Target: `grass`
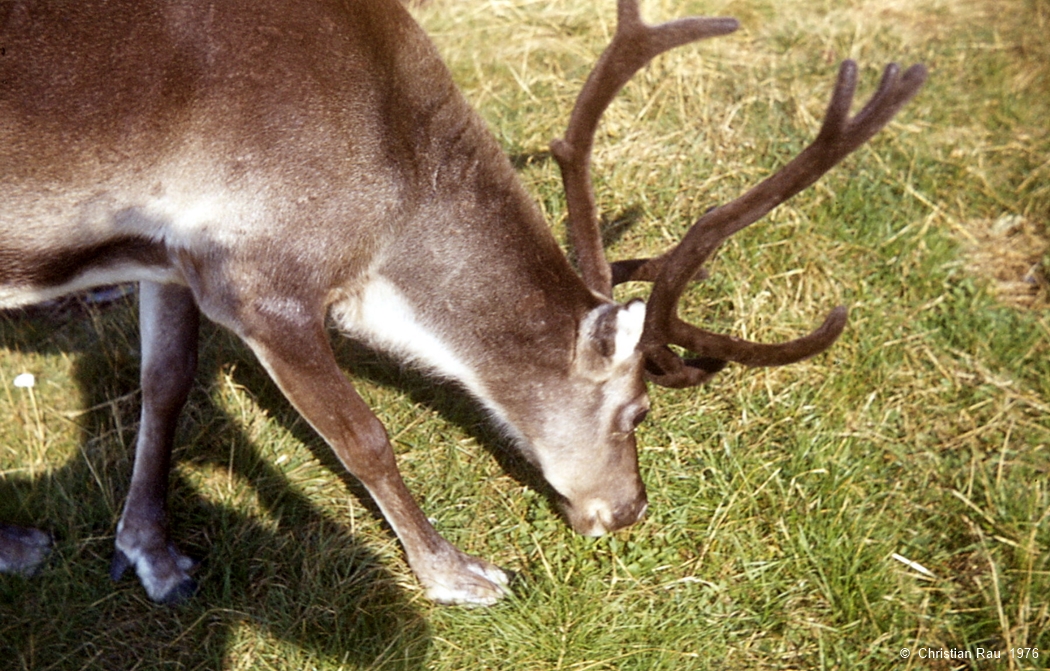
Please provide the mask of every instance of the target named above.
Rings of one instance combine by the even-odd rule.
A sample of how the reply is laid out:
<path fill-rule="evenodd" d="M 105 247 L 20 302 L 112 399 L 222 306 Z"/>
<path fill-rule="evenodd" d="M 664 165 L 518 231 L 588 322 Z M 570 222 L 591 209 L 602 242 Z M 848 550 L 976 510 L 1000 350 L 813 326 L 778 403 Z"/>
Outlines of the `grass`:
<path fill-rule="evenodd" d="M 113 531 L 127 484 L 137 417 L 137 334 L 133 298 L 111 307 L 7 314 L 0 323 L 0 519 L 46 527 L 58 536 L 55 556 L 34 579 L 0 576 L 0 656 L 11 669 L 574 669 L 1045 668 L 1050 657 L 1050 319 L 1047 296 L 1050 157 L 1050 7 L 1045 0 L 824 2 L 649 0 L 643 10 L 653 22 L 686 13 L 731 14 L 743 20 L 740 33 L 666 55 L 636 77 L 610 109 L 598 135 L 595 185 L 614 259 L 650 253 L 670 245 L 709 205 L 727 200 L 786 161 L 815 134 L 840 59 L 858 58 L 866 97 L 886 61 L 925 62 L 932 73 L 926 88 L 886 131 L 810 190 L 728 243 L 711 265 L 711 278 L 688 293 L 682 313 L 712 328 L 770 342 L 798 335 L 838 302 L 850 305 L 850 326 L 828 354 L 792 367 L 764 370 L 727 369 L 700 391 L 651 390 L 654 411 L 638 433 L 651 507 L 644 524 L 596 541 L 572 535 L 543 496 L 513 477 L 514 465 L 468 399 L 337 339 L 337 349 L 359 389 L 390 430 L 407 483 L 449 540 L 518 573 L 512 598 L 490 609 L 437 608 L 424 600 L 378 511 L 276 390 L 246 349 L 221 330 L 205 327 L 200 378 L 181 423 L 172 491 L 175 540 L 203 562 L 198 596 L 177 608 L 151 605 L 133 579 L 113 584 L 106 578 Z M 561 182 L 545 148 L 561 132 L 576 92 L 613 28 L 613 2 L 550 0 L 434 1 L 416 11 L 563 239 Z M 976 651 L 1000 651 L 1000 661 L 924 659 L 923 649 Z M 11 382 L 26 370 L 38 377 L 32 395 Z M 1039 658 L 1017 659 L 1016 648 L 1039 648 Z M 645 287 L 628 285 L 619 296 L 645 295 Z"/>

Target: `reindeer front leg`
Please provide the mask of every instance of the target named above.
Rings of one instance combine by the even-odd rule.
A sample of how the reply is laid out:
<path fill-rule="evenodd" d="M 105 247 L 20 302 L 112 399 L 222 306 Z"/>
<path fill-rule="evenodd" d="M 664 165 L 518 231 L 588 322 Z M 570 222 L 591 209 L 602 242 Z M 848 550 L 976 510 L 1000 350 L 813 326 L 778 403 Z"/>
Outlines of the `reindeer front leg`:
<path fill-rule="evenodd" d="M 180 601 L 192 595 L 197 587 L 187 572 L 194 564 L 193 560 L 179 552 L 169 539 L 167 521 L 167 496 L 171 454 L 178 417 L 190 391 L 196 373 L 199 312 L 189 289 L 174 285 L 162 285 L 142 282 L 140 292 L 140 325 L 142 348 L 141 376 L 142 406 L 131 485 L 117 532 L 111 576 L 116 581 L 132 565 L 150 598 L 156 602 L 169 603 Z"/>
<path fill-rule="evenodd" d="M 385 428 L 360 397 L 336 363 L 320 316 L 305 320 L 267 316 L 265 325 L 253 324 L 246 331 L 246 340 L 289 400 L 329 444 L 345 467 L 365 485 L 403 544 L 409 564 L 431 599 L 440 603 L 491 605 L 507 592 L 507 576 L 497 567 L 460 551 L 437 533 L 409 492 L 399 472 Z"/>

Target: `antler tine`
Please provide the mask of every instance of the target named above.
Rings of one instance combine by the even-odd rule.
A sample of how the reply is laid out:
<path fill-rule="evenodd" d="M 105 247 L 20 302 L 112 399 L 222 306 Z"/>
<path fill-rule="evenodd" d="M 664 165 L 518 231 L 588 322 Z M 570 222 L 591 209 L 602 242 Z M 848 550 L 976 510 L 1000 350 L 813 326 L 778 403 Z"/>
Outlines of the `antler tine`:
<path fill-rule="evenodd" d="M 840 334 L 846 322 L 846 308 L 836 308 L 819 328 L 808 336 L 780 345 L 762 345 L 707 332 L 681 321 L 676 315 L 677 303 L 685 287 L 712 253 L 731 235 L 764 216 L 773 208 L 812 184 L 823 174 L 879 131 L 919 90 L 926 78 L 926 69 L 921 65 L 912 66 L 901 76 L 897 64 L 887 66 L 877 90 L 865 107 L 851 120 L 848 115 L 856 87 L 857 65 L 848 59 L 841 66 L 835 88 L 820 132 L 814 141 L 787 165 L 736 200 L 706 213 L 692 226 L 678 246 L 660 257 L 629 262 L 619 267 L 620 273 L 631 279 L 640 279 L 642 275 L 655 278 L 653 291 L 648 303 L 645 326 L 639 347 L 645 352 L 651 381 L 667 386 L 689 386 L 710 376 L 711 361 L 733 361 L 752 366 L 782 365 L 812 356 L 828 348 Z M 706 362 L 699 370 L 670 351 L 668 344 L 675 344 L 701 355 Z"/>
<path fill-rule="evenodd" d="M 619 0 L 617 26 L 613 39 L 599 59 L 576 100 L 565 136 L 551 142 L 551 150 L 561 169 L 567 200 L 570 239 L 576 253 L 583 281 L 593 292 L 612 298 L 612 272 L 603 250 L 590 174 L 590 157 L 598 121 L 610 102 L 631 77 L 654 57 L 675 47 L 704 38 L 731 33 L 740 26 L 735 19 L 690 17 L 655 26 L 649 26 L 642 21 L 636 0 Z"/>
<path fill-rule="evenodd" d="M 646 351 L 647 378 L 664 387 L 678 388 L 696 386 L 705 382 L 730 361 L 752 367 L 778 366 L 797 362 L 816 355 L 830 347 L 843 331 L 847 318 L 847 308 L 839 306 L 831 311 L 822 325 L 809 334 L 794 340 L 777 344 L 756 343 L 704 330 L 675 318 L 672 322 L 671 342 L 701 356 L 684 360 L 665 346 Z"/>

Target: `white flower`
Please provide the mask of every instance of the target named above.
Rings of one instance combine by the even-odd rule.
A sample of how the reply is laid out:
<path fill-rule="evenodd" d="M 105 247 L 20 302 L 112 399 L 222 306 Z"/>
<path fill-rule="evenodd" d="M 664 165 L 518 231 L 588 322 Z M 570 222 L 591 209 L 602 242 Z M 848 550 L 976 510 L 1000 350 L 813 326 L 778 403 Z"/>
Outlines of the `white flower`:
<path fill-rule="evenodd" d="M 22 388 L 32 388 L 35 384 L 35 376 L 31 373 L 23 373 L 15 376 L 13 383 L 15 387 Z"/>

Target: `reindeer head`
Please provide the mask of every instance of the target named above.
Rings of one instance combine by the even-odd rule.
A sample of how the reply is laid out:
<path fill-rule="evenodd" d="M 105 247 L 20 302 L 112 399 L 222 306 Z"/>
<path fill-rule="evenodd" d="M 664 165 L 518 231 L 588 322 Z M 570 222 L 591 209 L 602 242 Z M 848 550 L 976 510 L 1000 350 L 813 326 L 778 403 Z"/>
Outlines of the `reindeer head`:
<path fill-rule="evenodd" d="M 644 514 L 647 504 L 644 486 L 639 475 L 634 430 L 648 414 L 649 402 L 643 375 L 644 359 L 638 347 L 645 316 L 645 304 L 637 300 L 622 306 L 605 300 L 587 312 L 579 322 L 566 374 L 564 367 L 548 369 L 548 375 L 527 375 L 511 387 L 516 398 L 502 405 L 507 425 L 511 426 L 525 455 L 538 467 L 558 495 L 560 506 L 570 525 L 582 535 L 597 536 L 634 523 Z"/>
<path fill-rule="evenodd" d="M 731 33 L 738 28 L 737 20 L 726 18 L 687 18 L 652 27 L 642 22 L 636 0 L 619 0 L 617 31 L 586 82 L 574 106 L 566 134 L 550 146 L 561 169 L 567 196 L 570 238 L 585 285 L 603 303 L 590 311 L 580 322 L 571 373 L 555 395 L 561 406 L 547 404 L 543 421 L 521 427 L 533 446 L 524 448 L 565 501 L 564 510 L 574 530 L 593 536 L 631 524 L 641 518 L 646 506 L 644 488 L 638 475 L 634 431 L 649 409 L 644 380 L 668 387 L 680 388 L 701 385 L 731 361 L 749 366 L 774 366 L 796 362 L 823 352 L 838 338 L 846 323 L 846 308 L 833 308 L 823 324 L 807 336 L 781 344 L 759 344 L 707 331 L 678 319 L 676 305 L 688 283 L 703 276 L 702 265 L 728 237 L 764 216 L 769 211 L 808 186 L 881 129 L 918 91 L 927 76 L 924 66 L 915 65 L 902 74 L 895 63 L 886 68 L 876 93 L 857 115 L 849 117 L 858 69 L 852 61 L 843 62 L 822 127 L 815 141 L 786 166 L 736 200 L 709 210 L 690 229 L 679 244 L 656 258 L 608 262 L 603 251 L 589 169 L 593 137 L 603 111 L 632 75 L 661 52 L 699 39 Z M 651 281 L 653 288 L 646 308 L 638 301 L 621 307 L 612 302 L 612 286 L 628 281 Z M 672 344 L 695 355 L 685 359 L 670 349 Z M 597 420 L 590 428 L 579 427 L 580 417 Z"/>

